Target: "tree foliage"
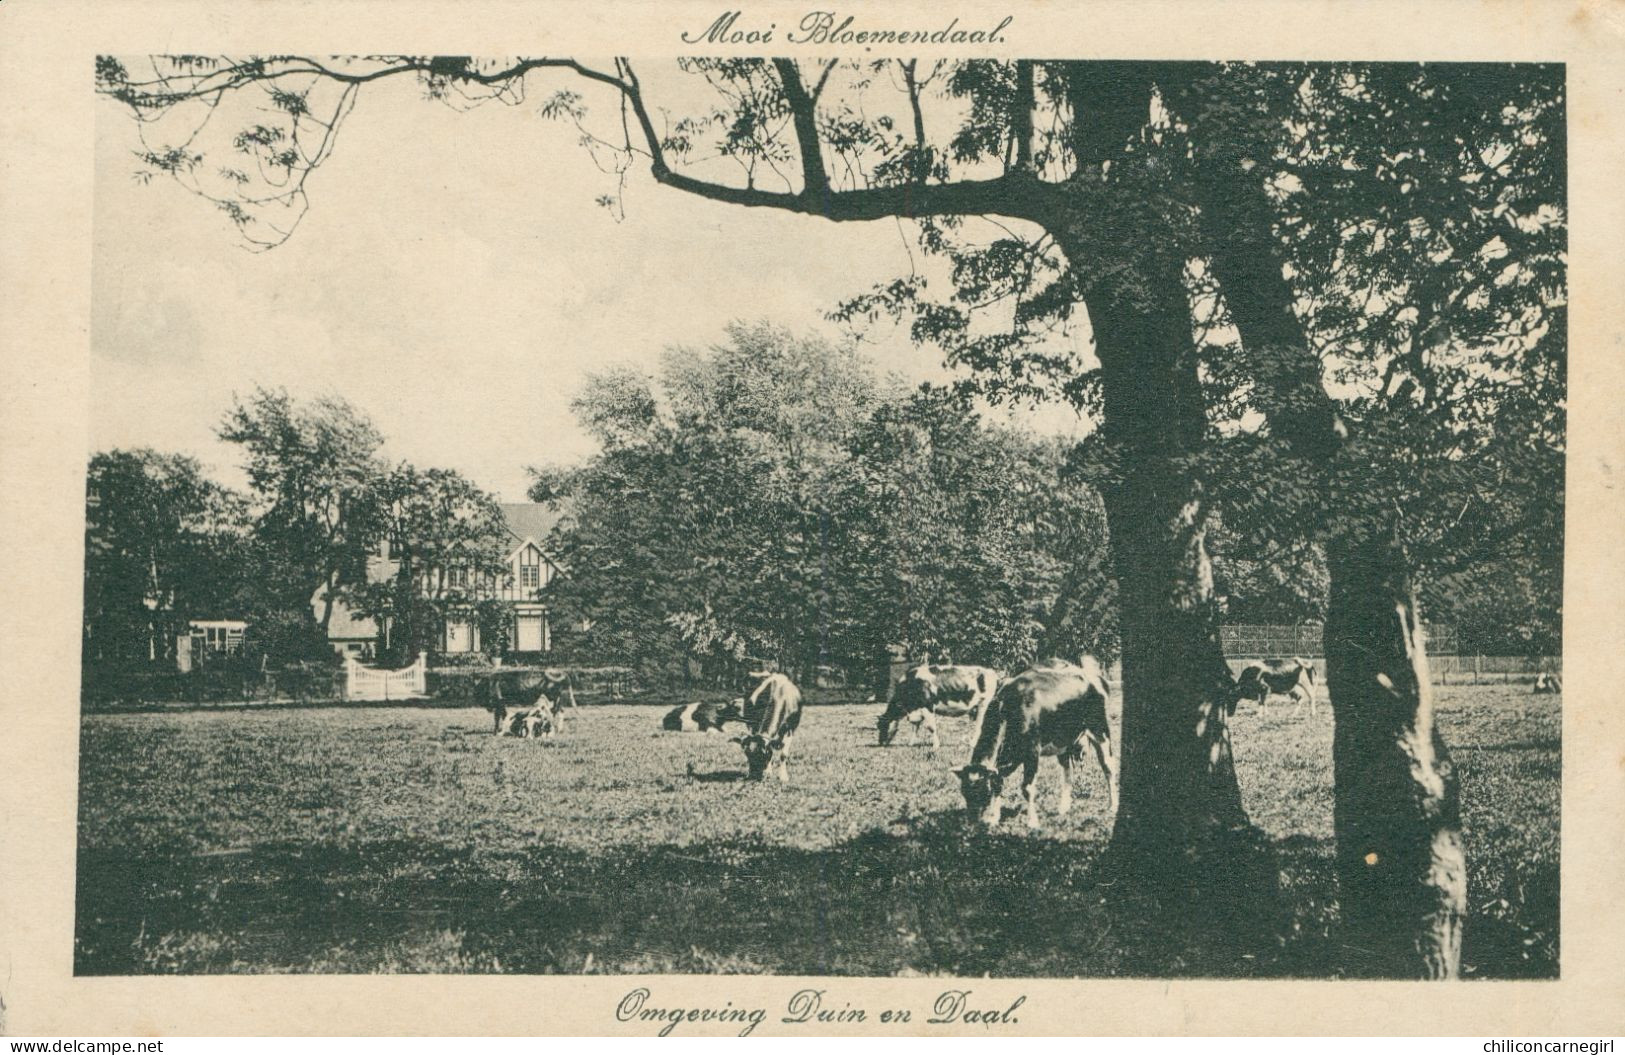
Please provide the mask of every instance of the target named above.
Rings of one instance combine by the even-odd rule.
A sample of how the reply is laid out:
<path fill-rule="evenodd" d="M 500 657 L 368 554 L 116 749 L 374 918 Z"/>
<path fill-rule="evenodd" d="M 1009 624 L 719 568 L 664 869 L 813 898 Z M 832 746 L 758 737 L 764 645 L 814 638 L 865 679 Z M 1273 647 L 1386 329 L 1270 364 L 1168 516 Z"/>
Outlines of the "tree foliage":
<path fill-rule="evenodd" d="M 560 554 L 571 573 L 558 586 L 560 602 L 591 621 L 591 645 L 598 650 L 726 672 L 750 660 L 769 659 L 797 672 L 828 664 L 865 672 L 890 649 L 1005 665 L 1110 639 L 1101 598 L 1104 525 L 1096 495 L 1063 479 L 1064 455 L 1057 447 L 984 427 L 964 398 L 933 388 L 911 394 L 879 381 L 854 351 L 760 324 L 731 326 L 728 341 L 704 353 L 679 348 L 668 353 L 657 378 L 610 370 L 595 376 L 576 403 L 576 413 L 605 446 L 602 454 L 576 473 L 539 478 L 535 499 L 569 497 L 573 514 L 560 538 Z"/>
<path fill-rule="evenodd" d="M 255 534 L 269 554 L 267 590 L 287 612 L 307 607 L 317 586 L 326 587 L 327 602 L 317 622 L 325 631 L 340 587 L 366 582 L 368 556 L 374 552 L 379 529 L 375 488 L 385 468 L 378 454 L 384 439 L 369 419 L 341 398 L 323 397 L 301 404 L 285 391 L 259 388 L 249 398 L 236 400 L 217 429 L 220 438 L 241 448 L 254 504 Z"/>
<path fill-rule="evenodd" d="M 324 161 L 359 92 L 392 80 L 414 81 L 424 98 L 458 107 L 521 103 L 540 85 L 552 89 L 540 112 L 570 125 L 616 178 L 615 199 L 632 163 L 645 160 L 655 180 L 689 194 L 846 220 L 899 216 L 917 222 L 922 268 L 848 301 L 836 315 L 853 325 L 892 316 L 971 371 L 970 386 L 995 399 L 1058 394 L 1091 414 L 1101 411 L 1100 373 L 1077 352 L 1088 291 L 1106 285 L 1128 299 L 1150 294 L 1141 277 L 1151 252 L 1185 261 L 1211 419 L 1230 442 L 1212 445 L 1194 471 L 1208 480 L 1241 554 L 1264 561 L 1307 536 L 1397 518 L 1425 573 L 1442 576 L 1474 561 L 1510 559 L 1505 545 L 1535 511 L 1558 509 L 1566 371 L 1563 337 L 1566 167 L 1562 69 L 1540 65 L 1320 63 L 1251 64 L 1010 61 L 686 59 L 672 72 L 564 58 L 164 56 L 97 60 L 97 89 L 140 119 L 142 171 L 166 175 L 216 202 L 254 244 L 275 244 L 305 206 L 306 176 Z M 1267 341 L 1238 341 L 1233 324 L 1257 283 L 1223 283 L 1211 262 L 1216 248 L 1260 245 L 1281 258 L 1303 334 L 1321 360 L 1324 383 L 1355 437 L 1330 481 L 1306 470 L 1271 427 L 1295 412 L 1283 381 L 1297 356 Z M 1232 198 L 1255 192 L 1264 209 L 1235 208 Z"/>
<path fill-rule="evenodd" d="M 88 466 L 85 541 L 85 656 L 121 660 L 171 657 L 175 636 L 184 633 L 189 619 L 239 617 L 242 613 L 242 556 L 246 546 L 244 498 L 209 480 L 196 459 L 139 449 L 106 451 L 93 456 Z"/>
<path fill-rule="evenodd" d="M 367 416 L 341 399 L 324 397 L 302 402 L 283 391 L 259 390 L 229 408 L 219 434 L 242 450 L 250 488 L 245 495 L 210 481 L 194 459 L 147 450 L 102 452 L 89 461 L 86 524 L 86 658 L 149 658 L 149 640 L 159 642 L 157 658 L 167 658 L 171 640 L 194 618 L 246 619 L 254 649 L 283 661 L 331 656 L 325 631 L 336 601 L 388 628 L 391 650 L 405 656 L 432 645 L 446 614 L 467 612 L 483 623 L 498 623 L 488 601 L 505 574 L 507 528 L 496 499 L 454 471 L 387 464 L 380 454 L 383 438 Z M 484 641 L 500 646 L 506 630 L 493 624 Z"/>
<path fill-rule="evenodd" d="M 455 471 L 442 469 L 420 470 L 404 462 L 375 480 L 370 500 L 377 552 L 389 554 L 377 560 L 388 574 L 369 574 L 364 582 L 351 584 L 344 594 L 357 610 L 385 630 L 386 656 L 403 660 L 435 647 L 447 616 L 470 618 L 498 637 L 481 641 L 487 648 L 504 643 L 500 632 L 481 616 L 482 606 L 510 572 L 506 562 L 509 535 L 497 499 Z"/>

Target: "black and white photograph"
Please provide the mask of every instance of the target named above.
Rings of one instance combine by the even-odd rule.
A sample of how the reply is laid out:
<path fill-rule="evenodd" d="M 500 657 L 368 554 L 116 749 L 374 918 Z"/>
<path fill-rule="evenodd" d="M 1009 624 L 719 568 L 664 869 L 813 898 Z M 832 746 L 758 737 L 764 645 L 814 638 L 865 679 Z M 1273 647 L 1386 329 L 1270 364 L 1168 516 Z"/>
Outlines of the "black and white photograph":
<path fill-rule="evenodd" d="M 1552 978 L 1559 974 L 1567 209 L 1562 65 L 876 59 L 109 55 L 98 57 L 92 452 L 86 476 L 81 782 L 74 964 L 80 974 L 263 972 L 727 973 L 1278 978 Z M 698 48 L 751 28 L 732 13 L 693 30 Z"/>
<path fill-rule="evenodd" d="M 114 27 L 84 45 L 83 450 L 68 449 L 83 582 L 61 698 L 27 705 L 72 715 L 71 844 L 57 846 L 68 929 L 51 955 L 71 988 L 234 976 L 567 976 L 588 989 L 538 989 L 532 1029 L 713 1036 L 821 1030 L 989 1035 L 1090 1028 L 1054 981 L 1220 982 L 1264 1015 L 1266 982 L 1414 982 L 1573 983 L 1600 935 L 1597 795 L 1621 782 L 1602 760 L 1594 652 L 1578 664 L 1576 503 L 1596 516 L 1590 454 L 1570 445 L 1571 140 L 1590 135 L 1563 50 L 1350 58 L 1334 47 L 1172 59 L 1036 36 L 1023 7 L 646 8 L 623 53 L 515 29 L 512 48 L 401 54 L 386 26 L 332 50 L 243 34 L 229 53 Z"/>

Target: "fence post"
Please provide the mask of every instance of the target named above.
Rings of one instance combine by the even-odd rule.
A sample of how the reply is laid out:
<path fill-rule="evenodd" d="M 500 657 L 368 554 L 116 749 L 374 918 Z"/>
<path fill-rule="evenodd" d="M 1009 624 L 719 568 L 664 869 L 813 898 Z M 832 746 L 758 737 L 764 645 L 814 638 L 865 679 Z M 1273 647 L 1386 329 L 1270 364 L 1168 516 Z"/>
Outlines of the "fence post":
<path fill-rule="evenodd" d="M 1477 686 L 1480 682 L 1482 656 L 1474 654 L 1474 675 L 1473 684 Z"/>

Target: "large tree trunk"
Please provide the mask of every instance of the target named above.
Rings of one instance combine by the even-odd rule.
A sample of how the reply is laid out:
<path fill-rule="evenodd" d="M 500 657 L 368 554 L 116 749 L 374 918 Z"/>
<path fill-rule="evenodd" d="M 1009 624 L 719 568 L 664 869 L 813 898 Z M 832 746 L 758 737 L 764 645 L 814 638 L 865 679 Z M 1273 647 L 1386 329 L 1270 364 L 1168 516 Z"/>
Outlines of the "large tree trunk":
<path fill-rule="evenodd" d="M 1233 764 L 1227 719 L 1233 701 L 1232 680 L 1220 644 L 1206 531 L 1209 512 L 1200 483 L 1181 462 L 1205 442 L 1206 421 L 1189 321 L 1189 306 L 1176 261 L 1142 257 L 1141 275 L 1150 296 L 1130 296 L 1108 288 L 1092 292 L 1087 302 L 1103 379 L 1104 435 L 1117 462 L 1103 491 L 1117 577 L 1122 648 L 1122 721 L 1119 810 L 1113 840 L 1115 857 L 1138 872 L 1175 880 L 1248 825 Z"/>
<path fill-rule="evenodd" d="M 1338 869 L 1347 947 L 1365 972 L 1396 976 L 1453 977 L 1458 972 L 1466 871 L 1455 780 L 1446 748 L 1434 727 L 1424 644 L 1406 554 L 1399 542 L 1365 525 L 1328 545 L 1330 601 L 1323 633 L 1336 726 L 1334 756 Z M 1282 272 L 1280 247 L 1271 229 L 1271 209 L 1258 174 L 1244 172 L 1232 156 L 1225 165 L 1213 158 L 1199 197 L 1212 265 L 1242 342 L 1253 349 L 1273 349 L 1283 367 L 1273 386 L 1260 390 L 1272 430 L 1326 487 L 1334 478 L 1332 467 L 1348 436 L 1321 381 L 1321 366 L 1293 309 L 1294 295 Z"/>
<path fill-rule="evenodd" d="M 1377 538 L 1338 545 L 1325 637 L 1328 678 L 1336 719 L 1334 746 L 1335 797 L 1334 826 L 1345 946 L 1353 953 L 1356 973 L 1388 977 L 1455 978 L 1459 970 L 1467 878 L 1456 775 L 1434 723 L 1432 695 L 1422 629 L 1402 547 L 1396 538 Z"/>

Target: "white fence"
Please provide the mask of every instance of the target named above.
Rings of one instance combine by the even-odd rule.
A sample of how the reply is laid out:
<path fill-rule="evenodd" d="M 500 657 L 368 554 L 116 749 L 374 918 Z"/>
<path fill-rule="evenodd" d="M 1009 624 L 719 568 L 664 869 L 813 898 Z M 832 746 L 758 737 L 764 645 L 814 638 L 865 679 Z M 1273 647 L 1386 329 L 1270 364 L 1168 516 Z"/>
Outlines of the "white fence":
<path fill-rule="evenodd" d="M 1459 655 L 1429 656 L 1428 660 L 1433 680 L 1441 684 L 1479 684 L 1506 683 L 1531 680 L 1541 673 L 1562 675 L 1562 657 L 1492 656 Z"/>
<path fill-rule="evenodd" d="M 347 700 L 376 701 L 403 700 L 427 696 L 427 654 L 420 652 L 415 663 L 399 670 L 387 670 L 363 665 L 353 657 L 346 657 L 346 686 L 345 695 Z"/>
<path fill-rule="evenodd" d="M 1317 622 L 1292 625 L 1228 624 L 1221 627 L 1221 639 L 1226 655 L 1233 659 L 1307 657 L 1323 655 L 1323 626 Z M 1459 652 L 1457 631 L 1453 625 L 1424 623 L 1428 653 L 1453 656 Z"/>
<path fill-rule="evenodd" d="M 1562 661 L 1560 657 L 1452 655 L 1430 655 L 1427 659 L 1432 683 L 1448 685 L 1471 684 L 1499 684 L 1533 680 L 1538 673 L 1562 674 Z M 1323 656 L 1301 653 L 1298 657 L 1313 665 L 1320 683 L 1325 684 L 1326 666 Z M 1251 659 L 1229 656 L 1228 660 L 1233 673 L 1238 673 Z M 1111 673 L 1116 676 L 1116 664 Z"/>

